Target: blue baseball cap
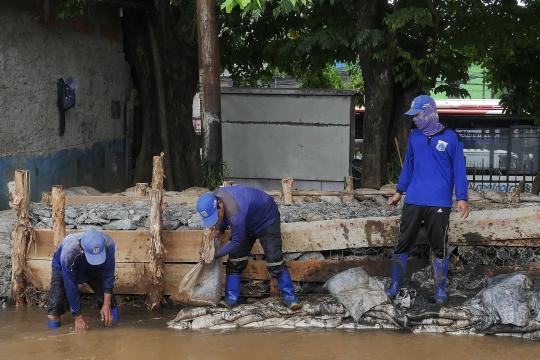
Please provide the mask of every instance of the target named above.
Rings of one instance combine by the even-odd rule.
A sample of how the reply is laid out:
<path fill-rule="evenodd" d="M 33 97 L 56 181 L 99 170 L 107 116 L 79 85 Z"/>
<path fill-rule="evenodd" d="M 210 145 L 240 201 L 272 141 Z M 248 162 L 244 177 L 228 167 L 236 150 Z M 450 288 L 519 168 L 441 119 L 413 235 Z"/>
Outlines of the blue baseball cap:
<path fill-rule="evenodd" d="M 205 227 L 211 227 L 215 225 L 218 219 L 218 199 L 213 194 L 209 193 L 204 193 L 206 194 L 201 195 L 198 200 L 196 206 L 196 210 L 201 216 Z"/>
<path fill-rule="evenodd" d="M 424 95 L 420 95 L 413 100 L 410 110 L 409 110 L 404 114 L 407 115 L 415 115 L 422 111 L 426 106 L 432 104 L 435 108 L 435 102 L 430 96 Z"/>
<path fill-rule="evenodd" d="M 106 258 L 105 241 L 103 234 L 99 231 L 94 229 L 89 229 L 82 234 L 81 239 L 81 244 L 83 248 L 85 255 L 86 259 L 90 265 L 99 265 L 104 263 Z"/>

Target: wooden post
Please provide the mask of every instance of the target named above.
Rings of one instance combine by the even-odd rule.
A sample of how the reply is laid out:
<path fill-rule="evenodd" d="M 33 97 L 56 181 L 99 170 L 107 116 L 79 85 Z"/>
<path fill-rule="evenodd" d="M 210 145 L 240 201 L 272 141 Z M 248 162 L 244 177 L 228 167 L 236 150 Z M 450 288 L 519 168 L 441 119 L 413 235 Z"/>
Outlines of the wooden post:
<path fill-rule="evenodd" d="M 64 186 L 60 185 L 56 185 L 52 187 L 52 208 L 53 230 L 54 247 L 57 249 L 66 235 L 65 230 L 65 191 Z"/>
<path fill-rule="evenodd" d="M 151 184 L 152 189 L 158 189 L 163 190 L 163 182 L 164 174 L 163 161 L 164 153 L 162 152 L 159 156 L 153 156 L 153 161 L 152 186 Z"/>
<path fill-rule="evenodd" d="M 30 173 L 26 170 L 15 170 L 15 182 L 8 185 L 10 202 L 8 203 L 13 210 L 15 218 L 16 218 L 12 235 L 12 248 L 11 259 L 12 267 L 11 290 L 11 297 L 15 302 L 17 307 L 23 306 L 24 302 L 23 297 L 26 284 L 25 278 L 31 279 L 32 275 L 26 271 L 26 255 L 33 239 L 33 230 L 29 218 Z"/>
<path fill-rule="evenodd" d="M 344 179 L 344 185 L 346 193 L 347 201 L 349 202 L 354 201 L 354 194 L 353 177 L 351 176 L 346 176 Z"/>
<path fill-rule="evenodd" d="M 272 277 L 270 280 L 270 296 L 275 297 L 281 296 L 281 292 L 277 283 L 277 281 L 276 279 Z"/>
<path fill-rule="evenodd" d="M 150 202 L 149 229 L 150 235 L 147 253 L 150 259 L 149 269 L 150 271 L 150 291 L 148 296 L 147 305 L 149 310 L 158 309 L 164 300 L 163 290 L 164 255 L 166 252 L 162 240 L 162 220 L 163 206 L 162 202 L 163 196 L 163 180 L 164 176 L 163 163 L 163 153 L 159 156 L 154 156 L 153 161 L 153 165 L 152 188 L 150 192 Z"/>
<path fill-rule="evenodd" d="M 508 194 L 510 203 L 519 203 L 520 201 L 520 195 L 522 191 L 518 188 L 514 188 L 512 192 Z"/>
<path fill-rule="evenodd" d="M 289 177 L 281 180 L 283 192 L 283 203 L 286 204 L 292 204 L 294 203 L 292 191 L 293 191 L 293 185 L 294 181 L 293 178 Z"/>
<path fill-rule="evenodd" d="M 52 196 L 51 192 L 42 192 L 42 196 L 41 203 L 46 204 L 52 203 L 51 202 L 51 196 Z"/>
<path fill-rule="evenodd" d="M 146 197 L 147 190 L 148 184 L 146 183 L 137 183 L 135 189 L 135 195 L 139 197 Z"/>
<path fill-rule="evenodd" d="M 233 181 L 223 181 L 222 186 L 222 187 L 231 186 L 233 185 Z"/>

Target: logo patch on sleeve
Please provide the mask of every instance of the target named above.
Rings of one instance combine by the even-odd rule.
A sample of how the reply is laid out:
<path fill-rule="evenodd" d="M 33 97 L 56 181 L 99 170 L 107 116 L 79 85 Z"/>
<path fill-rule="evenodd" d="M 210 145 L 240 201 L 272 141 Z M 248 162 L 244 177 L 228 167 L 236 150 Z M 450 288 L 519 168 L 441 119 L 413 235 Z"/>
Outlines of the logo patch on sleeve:
<path fill-rule="evenodd" d="M 445 151 L 446 147 L 448 144 L 448 143 L 441 140 L 438 140 L 438 144 L 437 142 L 436 148 L 437 150 L 443 152 L 441 151 Z"/>

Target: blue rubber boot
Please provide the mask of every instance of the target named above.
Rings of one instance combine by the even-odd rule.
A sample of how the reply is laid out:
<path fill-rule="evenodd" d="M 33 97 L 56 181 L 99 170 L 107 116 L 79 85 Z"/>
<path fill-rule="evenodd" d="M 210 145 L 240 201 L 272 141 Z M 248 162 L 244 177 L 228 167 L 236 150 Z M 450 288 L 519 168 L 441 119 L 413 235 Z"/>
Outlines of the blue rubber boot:
<path fill-rule="evenodd" d="M 232 275 L 226 275 L 226 279 L 225 294 L 224 299 L 219 302 L 219 305 L 228 309 L 230 309 L 235 306 L 240 295 L 241 274 L 234 274 Z"/>
<path fill-rule="evenodd" d="M 295 295 L 295 291 L 292 282 L 288 269 L 285 269 L 277 280 L 278 286 L 283 296 L 285 304 L 287 305 L 290 310 L 299 310 L 302 306 L 298 299 Z"/>
<path fill-rule="evenodd" d="M 114 322 L 118 322 L 119 318 L 119 314 L 118 307 L 114 307 L 116 308 L 112 308 L 111 311 L 112 317 Z"/>
<path fill-rule="evenodd" d="M 446 283 L 449 265 L 449 258 L 439 259 L 434 257 L 433 261 L 434 271 L 434 298 L 437 303 L 443 303 L 448 301 L 448 297 L 446 293 Z"/>
<path fill-rule="evenodd" d="M 49 329 L 56 329 L 60 327 L 61 323 L 61 320 L 55 321 L 49 318 L 47 318 L 47 325 Z"/>
<path fill-rule="evenodd" d="M 405 272 L 408 256 L 407 252 L 402 254 L 394 254 L 392 262 L 392 280 L 390 288 L 386 292 L 387 296 L 392 299 L 396 297 L 399 290 L 403 284 L 403 280 Z"/>

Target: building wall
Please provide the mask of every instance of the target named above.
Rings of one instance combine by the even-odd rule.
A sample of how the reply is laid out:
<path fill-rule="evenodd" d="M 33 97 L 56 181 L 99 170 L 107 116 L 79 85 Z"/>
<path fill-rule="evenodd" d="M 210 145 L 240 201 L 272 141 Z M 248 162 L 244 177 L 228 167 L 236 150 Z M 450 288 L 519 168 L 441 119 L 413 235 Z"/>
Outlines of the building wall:
<path fill-rule="evenodd" d="M 53 0 L 48 23 L 42 10 L 36 2 L 24 0 L 11 0 L 0 3 L 0 192 L 0 209 L 7 209 L 6 184 L 13 179 L 15 169 L 26 169 L 31 171 L 31 196 L 33 201 L 39 200 L 43 191 L 50 191 L 52 185 L 61 184 L 66 186 L 83 185 L 92 186 L 103 192 L 124 188 L 124 108 L 132 87 L 130 69 L 124 57 L 121 23 L 117 10 L 109 5 L 99 5 L 80 18 L 58 20 L 55 15 L 58 11 Z M 77 79 L 76 107 L 66 110 L 65 135 L 59 136 L 59 110 L 57 106 L 57 79 L 72 77 Z"/>
<path fill-rule="evenodd" d="M 228 170 L 227 178 L 238 184 L 274 189 L 281 186 L 281 178 L 292 177 L 295 181 L 295 188 L 326 190 L 343 189 L 343 179 L 351 174 L 352 146 L 354 138 L 354 91 L 342 90 L 221 88 L 222 115 L 223 158 Z"/>

